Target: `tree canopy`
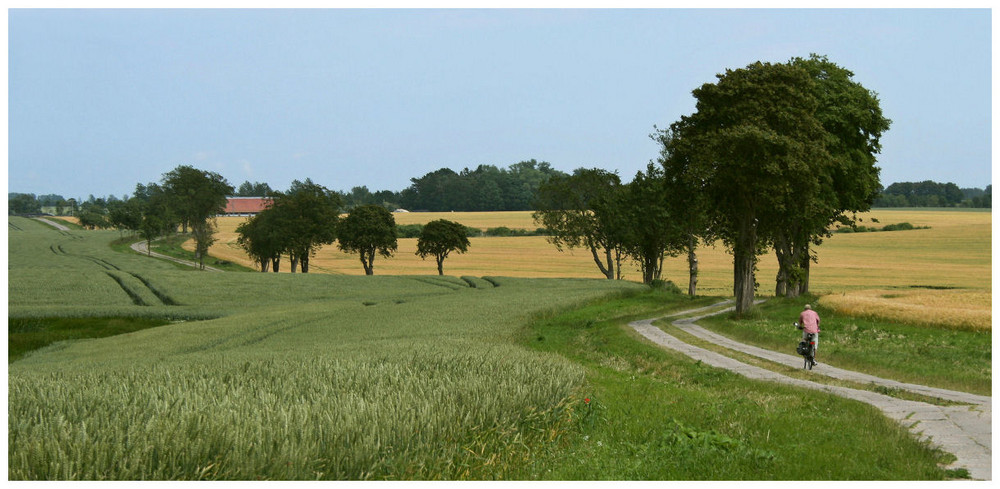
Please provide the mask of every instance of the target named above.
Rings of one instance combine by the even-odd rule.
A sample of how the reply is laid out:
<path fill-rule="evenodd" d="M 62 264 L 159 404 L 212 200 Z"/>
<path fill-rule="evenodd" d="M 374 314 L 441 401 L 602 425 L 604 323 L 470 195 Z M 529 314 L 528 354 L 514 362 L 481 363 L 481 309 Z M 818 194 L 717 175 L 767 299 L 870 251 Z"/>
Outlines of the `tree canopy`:
<path fill-rule="evenodd" d="M 552 168 L 550 164 L 532 159 L 514 164 L 505 170 L 492 165 L 480 165 L 473 170 L 467 168 L 458 173 L 445 167 L 411 180 L 412 184 L 400 193 L 399 201 L 403 207 L 412 210 L 422 210 L 438 212 L 455 211 L 504 211 L 531 210 L 536 191 L 541 184 L 553 176 L 565 174 Z"/>
<path fill-rule="evenodd" d="M 465 253 L 470 245 L 465 225 L 452 221 L 441 219 L 428 222 L 422 229 L 418 239 L 416 255 L 424 259 L 428 256 L 435 256 L 437 267 L 439 275 L 443 275 L 443 262 L 451 252 Z"/>
<path fill-rule="evenodd" d="M 227 198 L 234 190 L 222 176 L 216 173 L 197 169 L 190 166 L 183 165 L 163 175 L 162 187 L 170 202 L 170 206 L 185 228 L 190 225 L 195 241 L 196 255 L 199 259 L 200 266 L 204 268 L 204 257 L 207 253 L 208 249 L 215 240 L 214 235 L 215 230 L 214 217 L 224 211 L 227 203 Z"/>
<path fill-rule="evenodd" d="M 747 311 L 753 303 L 757 257 L 789 221 L 789 216 L 809 205 L 804 199 L 819 192 L 821 183 L 815 168 L 830 165 L 830 158 L 823 145 L 825 136 L 821 122 L 814 116 L 819 103 L 813 95 L 813 82 L 807 70 L 787 64 L 757 63 L 742 69 L 730 70 L 717 76 L 717 83 L 704 85 L 692 91 L 697 100 L 695 113 L 671 125 L 673 136 L 670 151 L 680 156 L 676 161 L 687 162 L 684 168 L 668 168 L 666 172 L 683 171 L 689 173 L 685 180 L 701 182 L 698 188 L 713 205 L 708 224 L 734 254 L 734 292 L 739 313 Z"/>
<path fill-rule="evenodd" d="M 559 249 L 583 247 L 589 250 L 597 267 L 606 278 L 613 279 L 620 276 L 621 247 L 614 230 L 618 224 L 611 212 L 614 208 L 609 199 L 613 199 L 621 182 L 617 174 L 600 169 L 588 169 L 580 168 L 571 175 L 555 175 L 539 187 L 535 203 L 537 211 L 533 213 L 534 220 L 552 233 L 547 239 Z"/>
<path fill-rule="evenodd" d="M 779 261 L 776 292 L 792 296 L 808 288 L 809 245 L 825 237 L 832 222 L 853 223 L 853 213 L 869 209 L 878 192 L 878 168 L 874 165 L 881 135 L 891 123 L 881 115 L 877 96 L 852 80 L 852 73 L 815 54 L 808 59 L 796 58 L 784 64 L 756 63 L 718 75 L 718 81 L 695 89 L 696 112 L 672 124 L 668 137 L 663 138 L 665 172 L 706 197 L 711 206 L 707 224 L 712 233 L 720 237 L 734 255 L 734 292 L 739 313 L 747 311 L 753 303 L 757 256 L 773 245 Z"/>
<path fill-rule="evenodd" d="M 395 220 L 391 213 L 383 207 L 376 205 L 363 205 L 351 209 L 347 216 L 340 222 L 337 231 L 339 248 L 346 253 L 358 253 L 364 268 L 366 275 L 374 275 L 374 261 L 377 254 L 387 258 L 392 256 L 397 248 L 397 237 Z"/>

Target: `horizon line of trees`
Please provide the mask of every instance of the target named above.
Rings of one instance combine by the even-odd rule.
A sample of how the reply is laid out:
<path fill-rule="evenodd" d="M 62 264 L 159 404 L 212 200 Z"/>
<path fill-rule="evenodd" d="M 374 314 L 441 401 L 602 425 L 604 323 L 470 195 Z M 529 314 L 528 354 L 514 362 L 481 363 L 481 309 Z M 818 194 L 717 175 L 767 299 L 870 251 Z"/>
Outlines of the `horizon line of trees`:
<path fill-rule="evenodd" d="M 972 188 L 959 188 L 955 183 L 941 183 L 928 180 L 920 182 L 897 182 L 882 190 L 872 206 L 881 208 L 890 207 L 947 207 L 992 208 L 992 185 L 987 185 L 984 189 Z"/>
<path fill-rule="evenodd" d="M 449 201 L 440 199 L 434 202 L 435 187 L 438 192 L 450 192 L 455 188 L 476 188 L 493 184 L 476 183 L 477 176 L 502 174 L 509 171 L 489 165 L 482 165 L 475 170 L 465 169 L 458 173 L 445 168 L 411 179 L 415 183 L 403 191 L 384 190 L 373 192 L 365 186 L 357 186 L 348 191 L 334 191 L 341 199 L 346 210 L 361 205 L 381 205 L 391 211 L 401 209 L 441 212 L 529 210 L 537 211 L 538 186 L 552 176 L 568 176 L 565 172 L 552 169 L 548 162 L 535 163 L 545 178 L 527 185 L 531 198 L 524 204 L 523 196 L 504 200 L 518 205 L 506 205 L 492 208 L 458 205 L 441 205 L 442 202 L 474 201 L 466 196 Z M 992 185 L 988 184 L 984 188 L 960 187 L 951 182 L 944 183 L 927 180 L 919 182 L 896 182 L 880 190 L 872 208 L 903 207 L 937 207 L 992 208 Z M 106 216 L 110 208 L 128 200 L 134 195 L 96 197 L 91 193 L 87 199 L 66 198 L 58 194 L 37 195 L 30 193 L 8 192 L 8 215 L 33 215 L 37 214 L 70 215 L 79 217 L 80 213 L 89 213 L 91 217 Z M 230 196 L 237 197 L 266 197 L 276 192 L 265 182 L 244 181 Z M 99 223 L 104 227 L 115 227 L 106 222 Z M 534 159 L 514 165 L 530 164 Z M 416 205 L 403 206 L 402 202 Z"/>

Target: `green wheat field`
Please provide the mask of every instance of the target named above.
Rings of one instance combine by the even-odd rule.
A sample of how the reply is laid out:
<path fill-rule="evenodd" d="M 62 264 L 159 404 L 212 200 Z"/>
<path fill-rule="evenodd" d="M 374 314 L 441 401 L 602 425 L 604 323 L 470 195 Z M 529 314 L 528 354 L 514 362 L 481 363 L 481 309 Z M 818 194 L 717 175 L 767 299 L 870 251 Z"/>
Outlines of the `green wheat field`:
<path fill-rule="evenodd" d="M 155 321 L 158 325 L 106 337 L 61 341 L 16 357 L 8 366 L 8 468 L 10 480 L 221 480 L 746 479 L 852 478 L 857 479 L 942 479 L 947 456 L 919 443 L 872 408 L 826 395 L 755 382 L 699 365 L 636 341 L 622 327 L 627 318 L 702 306 L 718 299 L 649 293 L 647 287 L 630 282 L 580 278 L 441 277 L 434 275 L 367 276 L 197 272 L 109 247 L 120 235 L 113 231 L 59 231 L 32 220 L 11 217 L 8 232 L 8 333 L 41 333 L 57 321 Z M 800 453 L 817 443 L 827 448 L 832 465 L 820 473 L 801 468 Z M 811 441 L 798 438 L 802 425 L 836 434 Z"/>

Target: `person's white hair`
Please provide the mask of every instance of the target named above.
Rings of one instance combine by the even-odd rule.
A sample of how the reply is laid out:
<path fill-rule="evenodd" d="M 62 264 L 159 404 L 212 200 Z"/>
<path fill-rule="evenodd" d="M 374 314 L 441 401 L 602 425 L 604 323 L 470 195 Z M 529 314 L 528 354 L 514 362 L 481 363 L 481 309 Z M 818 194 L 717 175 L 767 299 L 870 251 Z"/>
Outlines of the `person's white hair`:
<path fill-rule="evenodd" d="M 810 304 L 806 304 L 803 308 L 809 310 L 812 309 Z"/>

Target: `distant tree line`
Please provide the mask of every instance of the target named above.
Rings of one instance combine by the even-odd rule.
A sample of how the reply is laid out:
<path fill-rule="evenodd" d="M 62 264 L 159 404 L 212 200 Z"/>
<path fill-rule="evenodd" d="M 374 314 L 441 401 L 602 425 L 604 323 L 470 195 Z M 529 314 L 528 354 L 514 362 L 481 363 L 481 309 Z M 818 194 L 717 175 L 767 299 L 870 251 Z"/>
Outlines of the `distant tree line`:
<path fill-rule="evenodd" d="M 897 182 L 884 189 L 874 203 L 874 207 L 950 207 L 991 208 L 992 200 L 992 185 L 987 185 L 985 189 L 969 188 L 960 188 L 954 183 L 939 183 L 931 181 L 921 182 Z"/>
<path fill-rule="evenodd" d="M 345 210 L 365 205 L 378 205 L 390 210 L 405 209 L 415 211 L 445 212 L 452 211 L 517 211 L 534 210 L 534 202 L 540 185 L 553 176 L 565 176 L 564 172 L 552 168 L 550 164 L 532 159 L 501 168 L 494 165 L 480 165 L 473 169 L 465 168 L 458 172 L 448 168 L 442 168 L 411 179 L 411 185 L 401 191 L 382 190 L 373 192 L 366 186 L 356 186 L 347 191 L 335 191 Z M 237 187 L 235 196 L 252 197 L 270 196 L 276 192 L 266 183 L 247 181 Z"/>
<path fill-rule="evenodd" d="M 52 194 L 38 195 L 27 193 L 20 193 L 12 192 L 8 194 L 8 215 L 29 215 L 47 213 L 58 215 L 70 214 L 76 210 L 78 205 L 76 199 L 65 199 L 60 195 Z"/>

